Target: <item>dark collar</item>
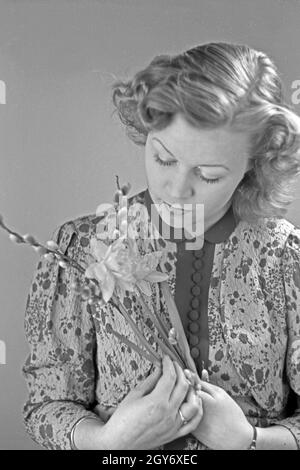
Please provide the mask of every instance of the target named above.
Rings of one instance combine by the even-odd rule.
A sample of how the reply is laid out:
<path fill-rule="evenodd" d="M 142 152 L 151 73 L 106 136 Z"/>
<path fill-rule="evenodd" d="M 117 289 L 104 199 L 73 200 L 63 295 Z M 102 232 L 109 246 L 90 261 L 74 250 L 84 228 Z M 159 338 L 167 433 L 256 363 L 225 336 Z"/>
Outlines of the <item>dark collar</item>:
<path fill-rule="evenodd" d="M 204 233 L 204 240 L 215 244 L 224 242 L 232 233 L 236 227 L 237 223 L 233 211 L 232 206 L 230 206 L 227 212 L 211 227 Z M 143 193 L 139 193 L 143 198 L 148 212 L 150 218 L 151 216 L 151 205 L 153 201 L 147 188 Z M 178 231 L 177 236 L 175 239 L 173 226 L 172 228 L 171 226 L 170 235 L 167 239 L 173 242 L 174 241 L 179 242 L 186 241 L 186 238 L 182 237 L 179 241 L 178 236 Z M 164 223 L 159 215 L 159 227 L 155 227 L 159 230 L 160 234 L 162 233 L 162 226 Z M 166 239 L 166 237 L 163 238 Z"/>

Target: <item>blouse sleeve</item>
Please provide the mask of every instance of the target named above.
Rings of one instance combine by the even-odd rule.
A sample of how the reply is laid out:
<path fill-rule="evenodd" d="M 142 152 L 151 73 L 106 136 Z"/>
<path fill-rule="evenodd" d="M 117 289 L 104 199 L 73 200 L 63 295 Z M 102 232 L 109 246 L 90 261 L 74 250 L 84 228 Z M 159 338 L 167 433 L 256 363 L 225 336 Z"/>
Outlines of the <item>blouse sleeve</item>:
<path fill-rule="evenodd" d="M 284 426 L 290 430 L 296 441 L 299 450 L 300 448 L 300 229 L 295 228 L 290 234 L 287 241 L 283 256 L 283 267 L 285 290 L 285 295 L 287 318 L 288 344 L 286 359 L 286 375 L 291 388 L 295 395 L 296 400 L 296 408 L 291 416 L 276 423 Z"/>
<path fill-rule="evenodd" d="M 27 385 L 29 394 L 23 409 L 24 422 L 27 431 L 36 442 L 47 449 L 72 449 L 70 438 L 73 426 L 84 417 L 96 417 L 91 410 L 95 397 L 95 377 L 94 354 L 96 345 L 94 325 L 86 303 L 78 297 L 70 287 L 73 280 L 81 275 L 77 269 L 72 267 L 61 268 L 55 259 L 51 261 L 41 257 L 34 274 L 27 301 L 25 315 L 25 334 L 30 347 L 30 353 L 22 369 Z M 55 239 L 64 253 L 76 259 L 79 252 L 79 240 L 74 223 L 68 222 L 61 226 Z"/>

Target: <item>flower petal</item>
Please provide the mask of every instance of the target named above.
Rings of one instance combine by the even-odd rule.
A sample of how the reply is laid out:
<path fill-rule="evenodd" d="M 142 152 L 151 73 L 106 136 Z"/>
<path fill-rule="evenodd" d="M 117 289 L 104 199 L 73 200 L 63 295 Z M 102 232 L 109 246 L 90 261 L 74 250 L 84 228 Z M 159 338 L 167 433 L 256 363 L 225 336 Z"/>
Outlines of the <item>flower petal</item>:
<path fill-rule="evenodd" d="M 103 262 L 99 263 L 93 263 L 86 269 L 85 273 L 86 277 L 90 278 L 94 278 L 101 282 L 103 282 L 105 279 L 108 273 L 108 272 Z"/>
<path fill-rule="evenodd" d="M 88 266 L 88 267 L 85 271 L 85 277 L 90 278 L 96 278 L 95 269 L 95 268 L 97 264 L 98 263 L 93 263 Z"/>
<path fill-rule="evenodd" d="M 102 261 L 102 259 L 104 259 L 107 254 L 107 253 L 110 248 L 109 246 L 108 246 L 100 240 L 97 239 L 97 240 L 93 238 L 91 241 L 91 249 L 92 253 L 96 258 L 98 261 Z"/>
<path fill-rule="evenodd" d="M 169 277 L 169 275 L 168 274 L 156 271 L 154 271 L 145 276 L 144 279 L 145 281 L 152 282 L 161 282 L 168 279 Z"/>
<path fill-rule="evenodd" d="M 121 257 L 115 256 L 111 254 L 107 257 L 105 261 L 106 266 L 109 271 L 119 272 L 120 271 L 120 267 L 117 259 Z"/>
<path fill-rule="evenodd" d="M 134 291 L 135 289 L 134 284 L 135 283 L 126 281 L 123 279 L 118 279 L 119 280 L 115 283 L 124 291 L 126 290 L 130 291 Z"/>
<path fill-rule="evenodd" d="M 109 301 L 113 294 L 115 287 L 115 280 L 114 278 L 108 270 L 107 273 L 107 274 L 101 286 L 101 290 L 103 298 L 104 301 L 107 302 Z"/>
<path fill-rule="evenodd" d="M 156 270 L 157 266 L 161 259 L 161 252 L 152 252 L 154 253 L 150 253 L 143 255 L 141 262 L 143 269 L 147 269 L 149 273 L 150 272 Z"/>
<path fill-rule="evenodd" d="M 137 282 L 137 283 L 140 289 L 145 295 L 150 296 L 152 295 L 152 291 L 149 283 L 143 280 L 141 280 Z"/>

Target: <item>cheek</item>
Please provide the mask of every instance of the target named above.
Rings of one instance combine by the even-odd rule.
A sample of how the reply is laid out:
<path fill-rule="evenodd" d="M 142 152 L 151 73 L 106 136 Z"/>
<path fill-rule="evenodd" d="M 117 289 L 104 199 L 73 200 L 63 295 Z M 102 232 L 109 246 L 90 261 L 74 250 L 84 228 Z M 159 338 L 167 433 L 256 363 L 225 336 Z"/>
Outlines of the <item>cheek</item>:
<path fill-rule="evenodd" d="M 152 163 L 146 161 L 145 169 L 146 173 L 146 178 L 148 186 L 153 193 L 157 195 L 160 191 L 160 186 L 161 188 L 162 184 L 160 181 L 160 176 L 156 169 L 153 165 Z"/>
<path fill-rule="evenodd" d="M 207 207 L 213 207 L 217 205 L 222 205 L 223 203 L 228 201 L 235 189 L 235 185 L 231 182 L 223 180 L 225 181 L 218 183 L 214 184 L 210 184 L 202 183 L 198 195 L 198 200 L 203 200 Z"/>
<path fill-rule="evenodd" d="M 163 173 L 160 168 L 156 163 L 153 158 L 154 157 L 146 157 L 145 162 L 145 169 L 148 181 L 149 182 L 151 182 L 152 186 L 159 186 L 163 181 Z"/>

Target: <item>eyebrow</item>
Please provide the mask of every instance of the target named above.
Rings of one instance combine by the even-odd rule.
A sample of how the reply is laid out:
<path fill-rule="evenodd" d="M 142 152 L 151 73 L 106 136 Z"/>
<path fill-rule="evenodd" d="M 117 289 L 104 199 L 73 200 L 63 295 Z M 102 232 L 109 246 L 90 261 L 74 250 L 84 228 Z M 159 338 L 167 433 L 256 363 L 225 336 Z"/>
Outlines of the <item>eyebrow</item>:
<path fill-rule="evenodd" d="M 196 166 L 207 167 L 222 167 L 229 171 L 230 171 L 228 167 L 222 164 L 200 164 Z M 154 137 L 153 136 L 152 141 L 156 141 L 160 143 L 160 144 L 166 151 L 168 153 L 174 158 L 176 159 L 175 155 L 173 155 L 171 151 L 156 137 Z"/>

